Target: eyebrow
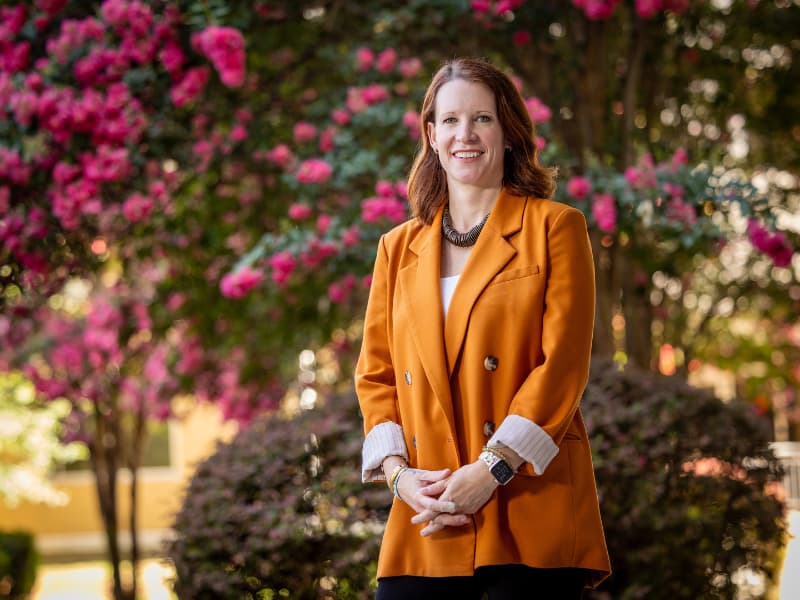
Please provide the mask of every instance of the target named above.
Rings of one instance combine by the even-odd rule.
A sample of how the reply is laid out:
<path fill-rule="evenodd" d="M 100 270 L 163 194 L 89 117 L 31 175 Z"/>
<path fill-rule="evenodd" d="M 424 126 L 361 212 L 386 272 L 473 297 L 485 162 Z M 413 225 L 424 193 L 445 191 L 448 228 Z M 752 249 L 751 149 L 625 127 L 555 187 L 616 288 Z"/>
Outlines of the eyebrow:
<path fill-rule="evenodd" d="M 494 111 L 487 109 L 478 109 L 475 113 L 484 113 L 495 114 L 495 111 Z M 439 115 L 442 116 L 447 115 L 456 114 L 459 112 L 457 111 L 444 111 Z"/>

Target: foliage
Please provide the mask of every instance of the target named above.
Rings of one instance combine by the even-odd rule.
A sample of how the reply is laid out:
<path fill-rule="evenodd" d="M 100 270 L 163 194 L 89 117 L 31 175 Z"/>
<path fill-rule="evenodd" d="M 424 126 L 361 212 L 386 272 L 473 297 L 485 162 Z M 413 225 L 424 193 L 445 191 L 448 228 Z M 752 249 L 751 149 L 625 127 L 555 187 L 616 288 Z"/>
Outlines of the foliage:
<path fill-rule="evenodd" d="M 291 598 L 371 598 L 380 533 L 390 495 L 385 486 L 361 486 L 359 467 L 362 436 L 358 407 L 351 394 L 329 397 L 323 406 L 304 411 L 290 419 L 277 415 L 258 419 L 198 467 L 173 526 L 178 535 L 167 550 L 176 570 L 175 590 L 180 598 L 200 599 L 277 598 L 288 590 Z"/>
<path fill-rule="evenodd" d="M 734 598 L 736 573 L 745 568 L 764 578 L 765 584 L 774 581 L 785 536 L 784 506 L 776 496 L 781 469 L 768 447 L 769 424 L 744 402 L 722 403 L 709 392 L 690 387 L 680 380 L 631 370 L 621 372 L 611 363 L 596 362 L 581 405 L 590 434 L 601 507 L 614 574 L 593 597 L 621 599 Z"/>
<path fill-rule="evenodd" d="M 25 532 L 0 532 L 0 598 L 10 600 L 21 600 L 28 598 L 35 582 L 38 563 L 38 555 L 35 548 L 33 535 Z"/>
<path fill-rule="evenodd" d="M 34 386 L 19 373 L 0 373 L 0 501 L 12 507 L 23 500 L 57 505 L 67 502 L 66 495 L 53 487 L 50 478 L 55 466 L 82 459 L 85 449 L 81 444 L 63 443 L 60 435 L 62 431 L 61 421 L 69 411 L 69 404 L 64 401 L 49 403 L 46 407 L 35 404 Z"/>
<path fill-rule="evenodd" d="M 609 362 L 595 364 L 582 406 L 592 443 L 603 517 L 615 573 L 591 598 L 733 598 L 735 573 L 745 567 L 771 580 L 784 539 L 783 504 L 773 496 L 780 477 L 776 461 L 767 448 L 767 427 L 751 408 L 743 403 L 723 404 L 707 392 L 690 387 L 676 379 L 628 370 L 622 373 Z M 175 524 L 177 537 L 168 550 L 177 570 L 176 590 L 181 598 L 223 598 L 256 597 L 261 589 L 287 589 L 295 598 L 351 597 L 337 594 L 334 582 L 366 596 L 372 584 L 369 577 L 381 531 L 375 522 L 384 517 L 390 494 L 381 486 L 362 486 L 358 475 L 361 423 L 353 396 L 342 395 L 289 421 L 277 416 L 259 420 L 201 465 L 190 485 Z"/>

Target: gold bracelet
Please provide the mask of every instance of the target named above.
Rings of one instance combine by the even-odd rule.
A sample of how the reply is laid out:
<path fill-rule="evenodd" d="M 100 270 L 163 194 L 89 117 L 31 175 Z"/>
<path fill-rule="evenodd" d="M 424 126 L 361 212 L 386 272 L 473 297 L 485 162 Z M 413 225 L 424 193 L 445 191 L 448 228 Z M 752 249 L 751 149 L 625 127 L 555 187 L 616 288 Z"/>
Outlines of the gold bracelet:
<path fill-rule="evenodd" d="M 482 450 L 490 453 L 496 456 L 507 463 L 511 467 L 511 462 L 507 456 L 501 451 L 495 447 L 484 446 Z"/>
<path fill-rule="evenodd" d="M 394 482 L 395 479 L 401 470 L 408 465 L 400 464 L 395 467 L 390 475 L 387 479 L 387 484 L 390 490 L 393 490 Z"/>

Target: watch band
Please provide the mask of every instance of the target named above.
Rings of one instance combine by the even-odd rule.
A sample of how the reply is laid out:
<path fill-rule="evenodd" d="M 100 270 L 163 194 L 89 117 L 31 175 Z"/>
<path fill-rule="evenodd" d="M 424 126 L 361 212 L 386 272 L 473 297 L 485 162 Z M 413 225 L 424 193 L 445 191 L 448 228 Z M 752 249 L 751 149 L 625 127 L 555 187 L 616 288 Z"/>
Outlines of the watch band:
<path fill-rule="evenodd" d="M 515 472 L 504 458 L 492 451 L 487 449 L 481 452 L 479 457 L 489 468 L 490 472 L 498 484 L 505 485 L 514 477 Z"/>

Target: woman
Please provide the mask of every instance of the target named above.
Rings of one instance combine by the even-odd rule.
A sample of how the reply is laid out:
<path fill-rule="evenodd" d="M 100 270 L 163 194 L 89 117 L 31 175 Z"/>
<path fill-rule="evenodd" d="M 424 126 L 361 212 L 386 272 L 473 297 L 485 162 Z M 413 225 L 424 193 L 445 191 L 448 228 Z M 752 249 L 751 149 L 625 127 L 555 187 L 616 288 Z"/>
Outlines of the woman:
<path fill-rule="evenodd" d="M 438 70 L 427 91 L 421 111 L 422 143 L 409 177 L 409 194 L 415 217 L 384 235 L 379 244 L 365 321 L 363 345 L 356 369 L 356 387 L 365 421 L 363 481 L 387 480 L 395 496 L 383 539 L 378 567 L 378 599 L 409 598 L 549 598 L 579 598 L 585 585 L 594 586 L 610 573 L 586 430 L 577 404 L 587 383 L 594 312 L 594 273 L 585 221 L 580 211 L 548 199 L 554 188 L 552 173 L 538 165 L 532 124 L 523 101 L 510 79 L 490 64 L 475 59 L 456 59 Z"/>

